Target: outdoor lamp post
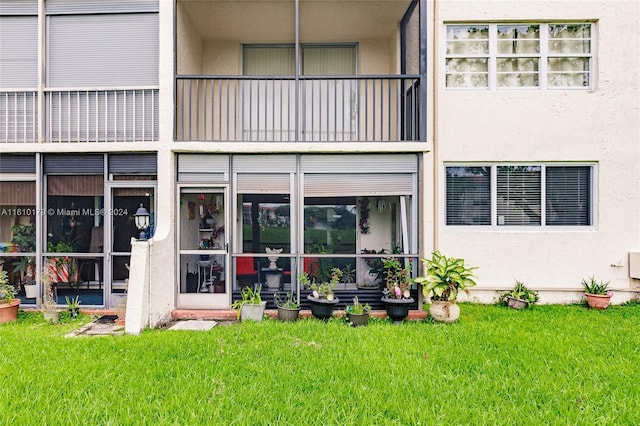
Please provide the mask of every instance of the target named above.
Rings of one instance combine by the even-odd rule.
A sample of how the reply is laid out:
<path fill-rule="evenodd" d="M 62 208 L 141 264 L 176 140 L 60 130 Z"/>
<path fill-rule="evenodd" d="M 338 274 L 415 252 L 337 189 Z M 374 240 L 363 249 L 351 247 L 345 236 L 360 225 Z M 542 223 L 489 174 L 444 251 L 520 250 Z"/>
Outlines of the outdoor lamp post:
<path fill-rule="evenodd" d="M 146 234 L 145 230 L 149 227 L 150 219 L 150 215 L 146 208 L 144 208 L 142 202 L 134 215 L 136 227 L 140 230 L 139 241 L 147 241 Z"/>

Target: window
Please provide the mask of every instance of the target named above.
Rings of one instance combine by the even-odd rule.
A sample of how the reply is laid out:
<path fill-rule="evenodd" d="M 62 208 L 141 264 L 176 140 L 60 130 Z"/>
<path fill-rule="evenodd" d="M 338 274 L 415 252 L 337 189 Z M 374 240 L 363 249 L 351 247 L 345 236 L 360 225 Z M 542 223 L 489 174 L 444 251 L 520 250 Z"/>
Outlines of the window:
<path fill-rule="evenodd" d="M 594 167 L 590 165 L 570 166 L 540 165 L 501 165 L 488 166 L 454 166 L 446 167 L 446 225 L 526 226 L 589 226 L 593 224 L 593 197 L 592 184 Z"/>
<path fill-rule="evenodd" d="M 452 88 L 480 88 L 493 89 L 516 88 L 589 88 L 592 84 L 592 23 L 549 23 L 547 24 L 516 24 L 446 25 L 446 86 Z"/>

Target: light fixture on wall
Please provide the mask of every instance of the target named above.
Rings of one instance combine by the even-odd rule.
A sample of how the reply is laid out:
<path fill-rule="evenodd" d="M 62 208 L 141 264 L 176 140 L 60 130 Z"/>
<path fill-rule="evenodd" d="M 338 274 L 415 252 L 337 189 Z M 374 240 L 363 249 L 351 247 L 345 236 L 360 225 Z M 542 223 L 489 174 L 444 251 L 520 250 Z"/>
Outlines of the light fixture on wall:
<path fill-rule="evenodd" d="M 139 241 L 147 241 L 146 234 L 146 230 L 149 226 L 150 220 L 150 215 L 146 208 L 144 208 L 142 202 L 134 215 L 135 225 L 140 230 Z"/>

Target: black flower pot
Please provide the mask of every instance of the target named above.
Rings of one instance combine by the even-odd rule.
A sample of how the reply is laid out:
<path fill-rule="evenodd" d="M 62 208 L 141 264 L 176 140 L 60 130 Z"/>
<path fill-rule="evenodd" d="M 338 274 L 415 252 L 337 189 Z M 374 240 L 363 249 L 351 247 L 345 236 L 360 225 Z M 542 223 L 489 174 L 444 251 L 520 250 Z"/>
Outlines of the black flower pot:
<path fill-rule="evenodd" d="M 306 297 L 310 302 L 310 306 L 312 315 L 318 319 L 325 320 L 331 318 L 334 309 L 339 300 L 337 297 L 332 300 L 322 299 L 316 298 L 311 295 Z"/>
<path fill-rule="evenodd" d="M 386 304 L 386 312 L 388 317 L 393 320 L 394 324 L 399 324 L 408 316 L 410 305 L 415 302 L 413 298 L 405 299 L 393 299 L 383 296 L 381 300 Z"/>
<path fill-rule="evenodd" d="M 346 313 L 349 322 L 355 327 L 359 326 L 363 326 L 367 325 L 369 318 L 369 313 L 358 314 L 350 313 Z"/>
<path fill-rule="evenodd" d="M 298 319 L 299 311 L 300 313 L 300 308 L 290 308 L 278 307 L 278 319 L 281 321 L 287 322 L 291 321 L 295 321 Z"/>

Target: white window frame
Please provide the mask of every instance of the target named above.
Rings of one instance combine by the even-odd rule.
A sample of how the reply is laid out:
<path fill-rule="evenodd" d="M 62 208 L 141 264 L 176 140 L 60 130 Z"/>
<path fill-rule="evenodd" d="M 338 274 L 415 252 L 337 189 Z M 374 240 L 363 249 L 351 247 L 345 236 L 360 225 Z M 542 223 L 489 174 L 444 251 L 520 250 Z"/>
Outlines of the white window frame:
<path fill-rule="evenodd" d="M 442 208 L 442 223 L 445 227 L 461 229 L 488 230 L 492 231 L 517 230 L 538 232 L 543 231 L 563 231 L 592 230 L 597 227 L 597 163 L 589 162 L 574 162 L 570 163 L 562 162 L 511 163 L 477 163 L 445 163 L 442 170 L 443 194 L 441 202 Z M 540 225 L 499 225 L 497 211 L 497 168 L 507 166 L 541 166 L 541 204 L 540 209 L 541 221 Z M 486 167 L 491 169 L 490 183 L 491 224 L 481 225 L 447 225 L 447 207 L 446 169 L 451 167 Z M 546 202 L 547 195 L 546 184 L 546 167 L 590 167 L 590 192 L 589 196 L 590 210 L 589 225 L 546 225 Z"/>
<path fill-rule="evenodd" d="M 445 23 L 442 50 L 444 54 L 443 70 L 445 90 L 592 90 L 594 86 L 595 63 L 594 56 L 596 46 L 595 34 L 596 30 L 594 22 L 584 21 L 573 21 L 569 22 L 560 21 L 556 22 L 503 22 L 489 23 L 485 22 L 469 23 L 463 23 L 449 22 Z M 573 54 L 550 54 L 548 49 L 549 39 L 549 25 L 570 25 L 590 25 L 590 39 L 584 39 L 590 41 L 590 52 L 579 55 Z M 523 57 L 538 57 L 538 86 L 501 87 L 497 86 L 497 58 L 520 58 Z M 447 86 L 447 59 L 462 59 L 465 58 L 488 58 L 488 87 L 453 87 Z M 519 26 L 517 25 L 528 26 L 535 25 L 539 26 L 539 52 L 535 54 L 519 54 L 507 55 L 498 53 L 498 26 L 510 26 L 508 25 Z M 547 62 L 549 58 L 574 57 L 578 56 L 588 58 L 588 66 L 589 81 L 587 86 L 548 86 L 548 66 Z M 473 27 L 488 26 L 489 30 L 488 34 L 489 54 L 447 54 L 447 30 L 448 26 L 466 26 Z"/>

